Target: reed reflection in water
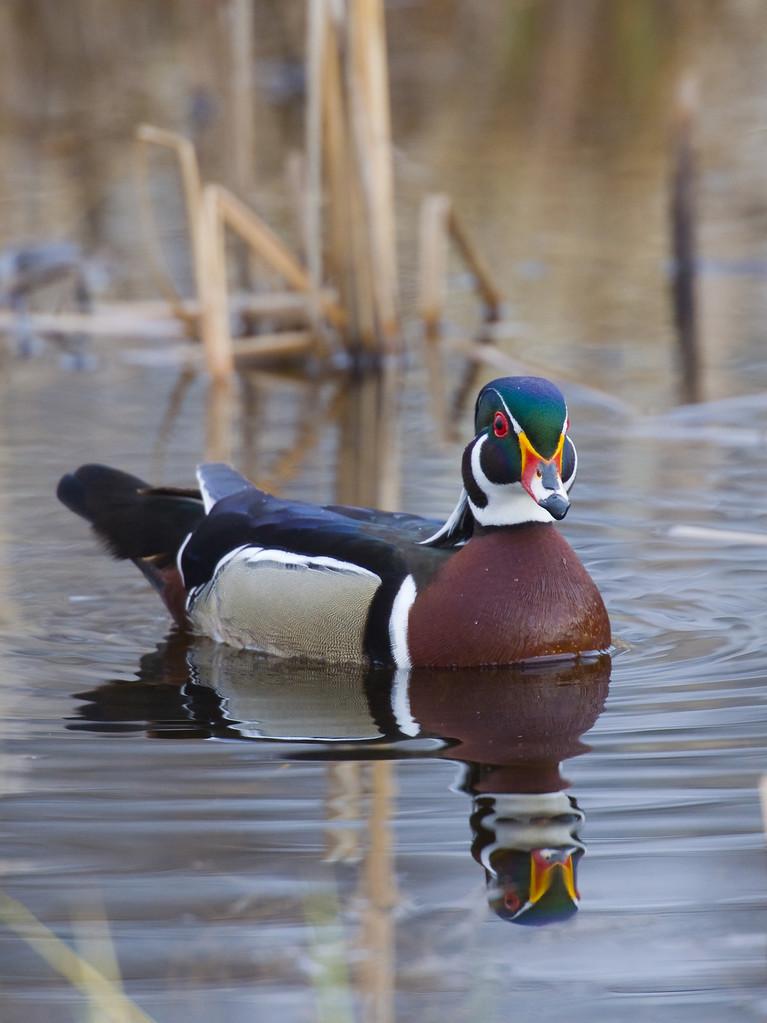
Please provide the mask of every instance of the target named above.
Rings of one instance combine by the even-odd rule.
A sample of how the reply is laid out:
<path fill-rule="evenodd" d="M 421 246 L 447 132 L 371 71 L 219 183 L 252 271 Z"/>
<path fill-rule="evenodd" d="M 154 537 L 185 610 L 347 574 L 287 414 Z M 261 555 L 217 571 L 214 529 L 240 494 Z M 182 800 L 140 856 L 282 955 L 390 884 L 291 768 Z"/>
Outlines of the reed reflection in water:
<path fill-rule="evenodd" d="M 519 684 L 496 673 L 441 673 L 438 692 L 414 675 L 405 687 L 341 674 L 316 685 L 304 669 L 170 637 L 168 651 L 137 661 L 168 627 L 161 606 L 139 575 L 104 558 L 82 527 L 52 503 L 52 480 L 82 457 L 81 408 L 88 401 L 100 431 L 91 456 L 157 480 L 186 483 L 205 446 L 204 389 L 192 381 L 175 419 L 164 412 L 174 383 L 169 373 L 114 366 L 94 401 L 93 378 L 33 375 L 15 368 L 15 389 L 4 396 L 3 412 L 25 447 L 3 449 L 15 469 L 3 491 L 8 605 L 2 652 L 11 703 L 4 726 L 4 814 L 8 822 L 6 890 L 66 943 L 78 941 L 71 919 L 102 905 L 94 932 L 108 924 L 126 991 L 154 1018 L 208 1018 L 216 1005 L 249 1019 L 254 1006 L 298 1020 L 314 1010 L 320 985 L 353 1002 L 352 985 L 380 1009 L 376 1021 L 454 1010 L 455 1018 L 473 1019 L 490 998 L 486 1019 L 506 1020 L 510 983 L 526 1008 L 550 995 L 541 1019 L 559 1018 L 573 991 L 599 992 L 579 1003 L 580 1019 L 604 1003 L 603 1019 L 616 1018 L 626 992 L 642 992 L 627 1016 L 646 1017 L 646 998 L 698 1012 L 700 989 L 711 1002 L 701 1018 L 718 1023 L 737 998 L 754 1005 L 762 982 L 763 844 L 755 783 L 763 761 L 763 637 L 759 561 L 750 545 L 719 547 L 668 535 L 669 523 L 716 526 L 756 530 L 743 516 L 765 489 L 749 470 L 760 459 L 756 423 L 747 461 L 738 460 L 747 419 L 761 415 L 763 401 L 699 407 L 660 418 L 628 421 L 576 395 L 571 406 L 585 473 L 565 530 L 601 585 L 621 643 L 607 710 L 587 737 L 594 750 L 568 762 L 575 792 L 564 789 L 557 765 L 579 751 L 579 731 L 597 718 L 607 681 L 578 685 Z M 346 459 L 344 500 L 373 504 L 387 451 L 371 424 L 385 404 L 372 380 L 361 398 L 342 378 L 297 384 L 262 373 L 218 407 L 234 461 L 259 481 L 271 477 L 289 497 L 334 501 L 336 456 Z M 454 503 L 461 450 L 435 437 L 417 377 L 396 397 L 404 410 L 394 423 L 408 440 L 401 506 L 441 515 Z M 15 935 L 2 932 L 4 980 L 14 1023 L 47 984 L 75 1019 L 83 1000 Z M 565 862 L 569 856 L 582 908 L 567 922 L 539 929 L 507 926 L 486 905 L 520 921 L 572 912 Z M 700 442 L 693 467 L 685 443 L 657 451 L 669 433 Z M 558 866 L 542 859 L 533 885 L 532 850 L 560 850 Z M 72 721 L 71 693 L 96 692 Z M 316 444 L 306 447 L 306 413 L 317 430 Z M 147 466 L 164 418 L 172 423 Z M 29 523 L 46 539 L 32 542 Z"/>

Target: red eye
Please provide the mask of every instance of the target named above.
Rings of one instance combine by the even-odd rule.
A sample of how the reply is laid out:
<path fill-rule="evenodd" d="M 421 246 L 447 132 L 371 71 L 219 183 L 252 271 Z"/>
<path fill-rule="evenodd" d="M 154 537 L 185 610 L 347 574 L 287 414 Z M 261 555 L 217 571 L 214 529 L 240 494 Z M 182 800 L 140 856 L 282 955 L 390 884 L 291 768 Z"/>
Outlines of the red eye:
<path fill-rule="evenodd" d="M 521 899 L 514 889 L 506 891 L 504 898 L 504 905 L 508 911 L 515 912 L 521 907 Z"/>
<path fill-rule="evenodd" d="M 496 437 L 501 438 L 506 437 L 510 430 L 508 418 L 500 411 L 495 413 L 493 424 L 493 430 Z"/>

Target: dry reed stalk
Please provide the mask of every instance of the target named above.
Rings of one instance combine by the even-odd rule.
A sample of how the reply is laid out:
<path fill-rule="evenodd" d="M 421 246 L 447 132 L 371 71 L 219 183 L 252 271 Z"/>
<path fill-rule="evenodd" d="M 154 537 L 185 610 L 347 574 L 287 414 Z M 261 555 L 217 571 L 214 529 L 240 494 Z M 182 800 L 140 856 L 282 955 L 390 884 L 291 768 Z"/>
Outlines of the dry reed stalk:
<path fill-rule="evenodd" d="M 440 337 L 446 297 L 446 281 L 448 269 L 448 240 L 452 241 L 467 270 L 471 274 L 475 289 L 484 306 L 483 322 L 492 323 L 500 321 L 503 299 L 478 251 L 471 241 L 448 196 L 440 194 L 426 196 L 421 205 L 419 240 L 419 279 L 418 306 L 427 338 L 436 339 Z"/>
<path fill-rule="evenodd" d="M 49 929 L 20 902 L 0 891 L 0 922 L 32 949 L 74 988 L 82 992 L 92 1004 L 98 1005 L 104 1020 L 116 1023 L 154 1023 L 151 1017 L 142 1011 L 120 988 L 116 982 L 107 978 Z"/>
<path fill-rule="evenodd" d="M 278 318 L 294 318 L 298 315 L 306 315 L 306 297 L 303 293 L 292 291 L 284 292 L 266 292 L 255 294 L 232 292 L 229 297 L 230 308 L 238 313 L 254 315 L 271 319 Z M 323 303 L 332 303 L 336 300 L 334 293 L 329 289 L 323 289 L 318 296 L 318 300 Z"/>
<path fill-rule="evenodd" d="M 172 306 L 175 315 L 184 321 L 188 327 L 196 326 L 196 321 L 191 322 L 177 289 L 165 267 L 154 210 L 149 193 L 148 180 L 148 147 L 152 145 L 167 149 L 175 155 L 181 176 L 192 255 L 193 269 L 197 294 L 201 295 L 201 281 L 204 263 L 200 225 L 202 191 L 197 157 L 192 143 L 181 135 L 143 123 L 136 129 L 136 167 L 140 212 L 149 249 L 158 284 Z"/>
<path fill-rule="evenodd" d="M 348 0 L 347 12 L 348 32 L 347 86 L 356 160 L 356 171 L 368 235 L 367 258 L 373 290 L 373 315 L 378 346 L 387 354 L 396 353 L 401 347 L 398 311 L 396 241 L 390 130 L 385 26 L 382 0 Z"/>
<path fill-rule="evenodd" d="M 485 313 L 484 318 L 486 322 L 495 322 L 500 320 L 503 300 L 500 292 L 496 287 L 492 280 L 484 262 L 473 245 L 454 209 L 451 206 L 448 227 L 452 238 L 467 268 L 471 272 L 475 287 L 485 306 Z"/>
<path fill-rule="evenodd" d="M 210 195 L 220 223 L 232 230 L 291 287 L 305 295 L 311 293 L 312 287 L 307 271 L 271 228 L 256 214 L 228 190 L 218 185 L 207 185 L 204 191 Z M 335 327 L 342 328 L 345 321 L 345 313 L 338 303 L 327 296 L 327 292 L 319 292 L 318 299 L 323 316 Z"/>
<path fill-rule="evenodd" d="M 41 335 L 83 333 L 104 336 L 177 340 L 187 336 L 187 332 L 179 322 L 168 317 L 142 320 L 123 313 L 116 315 L 104 312 L 97 311 L 89 314 L 79 313 L 38 313 L 28 316 L 27 321 L 28 328 Z M 17 314 L 6 311 L 0 311 L 0 331 L 11 331 L 17 323 Z"/>
<path fill-rule="evenodd" d="M 303 218 L 307 271 L 312 289 L 316 291 L 321 287 L 323 272 L 322 249 L 322 176 L 323 74 L 328 30 L 325 0 L 308 0 L 306 56 L 308 86 L 307 90 L 305 136 L 304 212 Z"/>
<path fill-rule="evenodd" d="M 303 331 L 286 331 L 243 338 L 239 338 L 233 341 L 233 353 L 236 360 L 246 360 L 260 358 L 276 358 L 301 354 L 308 354 L 317 349 L 317 339 L 315 334 L 308 329 Z"/>
<path fill-rule="evenodd" d="M 475 289 L 483 304 L 483 324 L 499 321 L 501 308 L 501 296 L 454 210 L 448 195 L 435 194 L 426 197 L 421 204 L 419 239 L 419 266 L 418 311 L 423 322 L 426 341 L 425 356 L 433 402 L 441 436 L 449 437 L 452 417 L 448 417 L 443 364 L 437 343 L 441 341 L 447 290 L 449 242 L 452 241 L 467 270 L 471 273 Z M 453 403 L 453 410 L 463 405 L 469 391 L 473 386 L 477 370 L 470 364 L 464 373 Z M 483 342 L 490 339 L 483 329 L 478 340 Z"/>
<path fill-rule="evenodd" d="M 229 309 L 227 287 L 225 239 L 224 226 L 220 215 L 218 186 L 208 185 L 203 189 L 202 208 L 200 222 L 202 241 L 201 246 L 204 259 L 204 269 L 201 281 L 200 297 L 202 308 L 201 328 L 206 362 L 208 372 L 214 381 L 228 379 L 234 371 L 234 357 L 229 322 Z"/>
<path fill-rule="evenodd" d="M 247 195 L 253 184 L 253 157 L 255 146 L 255 123 L 253 81 L 253 56 L 254 0 L 233 0 L 228 12 L 230 20 L 230 42 L 231 58 L 230 97 L 232 116 L 232 162 L 234 185 L 240 192 Z"/>
<path fill-rule="evenodd" d="M 350 316 L 343 342 L 350 352 L 374 348 L 376 324 L 373 306 L 371 274 L 364 208 L 361 198 L 356 164 L 350 141 L 350 99 L 348 85 L 348 56 L 344 60 L 341 54 L 348 54 L 347 26 L 337 8 L 333 13 L 327 6 L 325 56 L 322 80 L 323 95 L 324 157 L 328 218 L 327 268 L 329 278 L 337 281 L 341 298 Z"/>
<path fill-rule="evenodd" d="M 226 269 L 225 231 L 228 227 L 243 240 L 254 254 L 263 260 L 292 287 L 306 295 L 312 295 L 311 283 L 303 266 L 278 237 L 253 211 L 222 186 L 209 183 L 203 190 L 202 219 L 206 268 L 202 298 L 202 330 L 208 370 L 213 378 L 222 379 L 230 375 L 234 368 L 235 350 L 229 327 L 230 308 Z M 316 298 L 326 319 L 338 327 L 345 321 L 344 311 L 327 293 L 321 291 L 316 293 Z M 295 337 L 287 345 L 295 349 Z M 269 347 L 265 341 L 262 349 Z"/>

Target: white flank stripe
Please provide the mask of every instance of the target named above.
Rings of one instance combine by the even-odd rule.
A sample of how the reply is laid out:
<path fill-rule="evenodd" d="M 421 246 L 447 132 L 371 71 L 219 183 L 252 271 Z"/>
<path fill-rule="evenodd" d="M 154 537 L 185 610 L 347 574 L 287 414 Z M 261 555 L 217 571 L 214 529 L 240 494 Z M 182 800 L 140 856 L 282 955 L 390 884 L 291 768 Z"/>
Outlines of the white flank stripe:
<path fill-rule="evenodd" d="M 240 558 L 247 563 L 264 562 L 308 568 L 333 569 L 376 579 L 380 582 L 380 577 L 375 573 L 355 564 L 328 557 L 320 556 L 311 557 L 277 549 L 266 549 L 246 544 L 235 548 L 222 557 L 216 565 L 208 581 L 204 585 L 191 589 L 187 596 L 187 610 L 191 610 L 193 600 L 197 593 L 204 590 L 210 592 L 222 570 L 232 561 Z"/>
<path fill-rule="evenodd" d="M 409 692 L 410 670 L 400 669 L 395 672 L 392 687 L 392 711 L 399 731 L 410 737 L 416 737 L 420 732 L 420 727 L 412 716 L 409 700 Z"/>
<path fill-rule="evenodd" d="M 245 558 L 248 563 L 266 561 L 279 564 L 333 569 L 381 580 L 377 574 L 356 564 L 329 557 L 301 555 L 277 549 L 271 549 L 251 548 Z"/>
<path fill-rule="evenodd" d="M 416 597 L 416 586 L 412 575 L 408 575 L 402 583 L 393 602 L 389 623 L 389 634 L 392 657 L 397 668 L 411 668 L 411 661 L 408 646 L 408 618 L 411 607 Z"/>
<path fill-rule="evenodd" d="M 259 551 L 262 549 L 245 544 L 238 547 L 232 550 L 222 557 L 216 565 L 208 581 L 202 585 L 192 588 L 187 595 L 186 602 L 186 608 L 188 612 L 191 611 L 194 600 L 198 593 L 205 591 L 209 592 L 215 583 L 218 575 L 225 566 L 236 557 L 240 555 L 245 551 Z"/>
<path fill-rule="evenodd" d="M 183 541 L 178 551 L 176 561 L 178 570 L 184 585 L 186 585 L 181 565 L 182 557 L 184 551 L 192 536 L 192 532 L 190 532 Z"/>

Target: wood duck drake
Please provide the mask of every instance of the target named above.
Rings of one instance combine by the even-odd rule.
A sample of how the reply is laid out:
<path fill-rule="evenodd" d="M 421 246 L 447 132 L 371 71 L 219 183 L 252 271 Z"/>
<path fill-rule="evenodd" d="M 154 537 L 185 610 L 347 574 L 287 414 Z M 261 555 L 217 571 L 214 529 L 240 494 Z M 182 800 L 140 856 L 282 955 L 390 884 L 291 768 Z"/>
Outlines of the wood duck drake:
<path fill-rule="evenodd" d="M 533 377 L 506 377 L 491 382 L 481 389 L 475 407 L 475 436 L 464 451 L 462 464 L 463 488 L 456 507 L 444 524 L 407 514 L 352 507 L 321 506 L 280 499 L 262 491 L 225 464 L 203 464 L 198 470 L 199 490 L 152 487 L 136 477 L 104 466 L 86 465 L 59 481 L 58 497 L 68 508 L 87 519 L 115 557 L 133 560 L 160 593 L 176 621 L 218 641 L 279 656 L 412 667 L 504 664 L 605 650 L 610 644 L 610 625 L 601 596 L 579 559 L 552 523 L 565 516 L 578 463 L 564 397 L 550 381 Z"/>

